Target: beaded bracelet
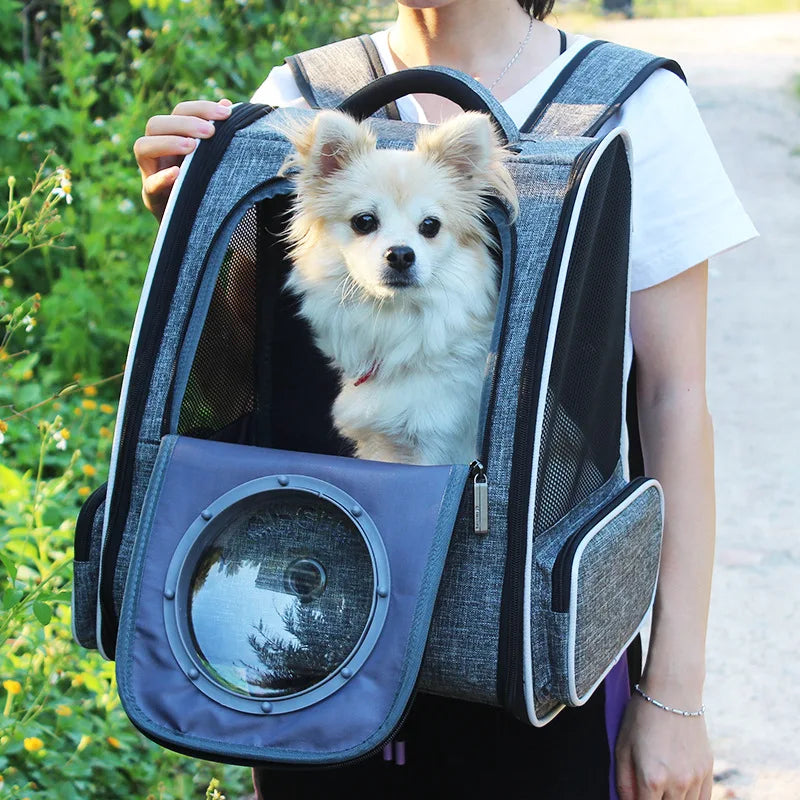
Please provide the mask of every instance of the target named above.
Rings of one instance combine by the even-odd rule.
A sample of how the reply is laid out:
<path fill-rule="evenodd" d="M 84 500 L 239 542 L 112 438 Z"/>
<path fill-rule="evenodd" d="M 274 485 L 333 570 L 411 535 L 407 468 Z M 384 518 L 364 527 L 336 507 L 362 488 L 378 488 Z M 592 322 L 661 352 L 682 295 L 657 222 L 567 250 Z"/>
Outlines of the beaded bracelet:
<path fill-rule="evenodd" d="M 646 694 L 637 683 L 634 687 L 634 690 L 640 694 L 645 699 L 649 702 L 662 709 L 686 717 L 692 717 L 703 716 L 705 712 L 705 707 L 702 703 L 699 711 L 687 711 L 673 708 L 663 704 Z"/>

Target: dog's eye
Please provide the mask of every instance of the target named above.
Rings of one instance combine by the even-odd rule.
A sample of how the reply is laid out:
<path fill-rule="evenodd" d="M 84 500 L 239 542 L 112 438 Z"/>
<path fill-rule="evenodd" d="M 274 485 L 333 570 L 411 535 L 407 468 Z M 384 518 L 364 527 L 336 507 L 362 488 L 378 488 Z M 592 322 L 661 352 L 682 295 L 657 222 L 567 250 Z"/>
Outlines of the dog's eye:
<path fill-rule="evenodd" d="M 439 231 L 441 226 L 440 222 L 438 219 L 431 217 L 426 217 L 420 224 L 418 230 L 421 235 L 427 238 L 434 238 Z"/>
<path fill-rule="evenodd" d="M 350 222 L 353 230 L 360 234 L 367 234 L 376 230 L 378 226 L 378 220 L 373 214 L 365 213 L 363 214 L 359 214 L 353 217 Z"/>

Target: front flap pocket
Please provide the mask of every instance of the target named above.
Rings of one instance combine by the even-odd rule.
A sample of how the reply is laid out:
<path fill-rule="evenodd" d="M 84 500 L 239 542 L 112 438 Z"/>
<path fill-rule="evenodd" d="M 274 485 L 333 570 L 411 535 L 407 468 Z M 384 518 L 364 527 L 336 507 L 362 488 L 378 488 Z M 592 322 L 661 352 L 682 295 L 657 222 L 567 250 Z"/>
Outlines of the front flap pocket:
<path fill-rule="evenodd" d="M 663 497 L 660 485 L 655 479 L 637 478 L 597 506 L 579 522 L 569 518 L 543 534 L 534 546 L 535 571 L 532 609 L 541 647 L 533 652 L 534 691 L 538 718 L 546 721 L 549 715 L 563 705 L 576 706 L 585 703 L 637 633 L 654 599 L 659 566 L 663 521 Z"/>
<path fill-rule="evenodd" d="M 123 604 L 117 665 L 121 700 L 135 725 L 159 742 L 194 755 L 250 763 L 330 764 L 353 760 L 378 748 L 400 723 L 417 678 L 445 556 L 468 470 L 466 466 L 419 467 L 308 454 L 170 436 L 164 438 L 147 494 Z"/>

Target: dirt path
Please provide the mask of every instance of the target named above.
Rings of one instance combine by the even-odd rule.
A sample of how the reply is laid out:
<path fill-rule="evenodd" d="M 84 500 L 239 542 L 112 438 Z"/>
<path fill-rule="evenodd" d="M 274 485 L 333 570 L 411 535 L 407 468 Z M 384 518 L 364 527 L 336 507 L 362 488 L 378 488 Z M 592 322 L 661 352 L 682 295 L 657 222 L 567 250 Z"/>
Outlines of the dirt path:
<path fill-rule="evenodd" d="M 605 22 L 588 33 L 676 58 L 682 64 L 702 114 L 736 189 L 762 235 L 760 239 L 715 259 L 711 266 L 709 310 L 709 394 L 715 429 L 718 535 L 709 635 L 706 691 L 707 719 L 715 750 L 718 781 L 714 796 L 750 800 L 800 800 L 800 406 L 800 100 L 793 90 L 800 71 L 800 14 L 747 17 Z"/>

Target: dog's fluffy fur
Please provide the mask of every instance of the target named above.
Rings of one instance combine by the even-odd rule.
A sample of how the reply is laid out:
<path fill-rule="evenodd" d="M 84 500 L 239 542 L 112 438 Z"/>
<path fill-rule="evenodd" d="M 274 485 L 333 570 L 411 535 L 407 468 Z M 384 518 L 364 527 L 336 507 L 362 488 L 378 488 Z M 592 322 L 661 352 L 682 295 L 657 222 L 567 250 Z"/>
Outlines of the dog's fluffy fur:
<path fill-rule="evenodd" d="M 502 163 L 503 150 L 488 116 L 470 112 L 420 132 L 412 151 L 377 149 L 371 127 L 335 111 L 321 111 L 309 126 L 286 132 L 296 149 L 283 171 L 295 170 L 296 200 L 287 235 L 294 264 L 286 288 L 300 296 L 301 315 L 310 323 L 317 345 L 341 373 L 341 389 L 333 408 L 333 421 L 342 435 L 354 441 L 359 458 L 419 464 L 465 463 L 474 459 L 481 394 L 497 301 L 497 275 L 484 214 L 489 193 L 497 192 L 516 210 L 516 196 L 511 178 Z M 391 248 L 413 249 L 413 265 L 399 271 L 388 262 Z M 423 219 L 441 223 L 434 236 L 422 234 Z M 353 221 L 363 221 L 368 214 L 376 229 L 359 233 Z M 427 221 L 426 233 L 436 226 Z"/>

